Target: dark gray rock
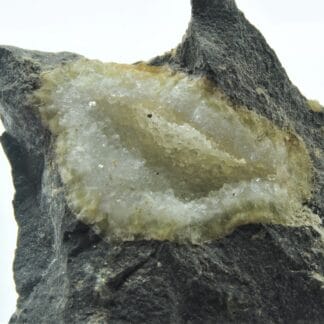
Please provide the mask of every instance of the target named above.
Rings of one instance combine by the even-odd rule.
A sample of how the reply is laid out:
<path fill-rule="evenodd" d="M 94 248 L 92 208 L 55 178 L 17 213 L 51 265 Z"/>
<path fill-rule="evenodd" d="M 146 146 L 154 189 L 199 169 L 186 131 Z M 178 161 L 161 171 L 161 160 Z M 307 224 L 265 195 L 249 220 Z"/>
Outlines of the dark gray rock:
<path fill-rule="evenodd" d="M 0 114 L 7 131 L 0 139 L 12 165 L 16 192 L 14 202 L 15 216 L 19 226 L 18 244 L 14 266 L 15 278 L 19 297 L 16 311 L 10 323 L 259 323 L 322 323 L 324 319 L 324 259 L 323 242 L 319 234 L 309 227 L 294 228 L 256 224 L 243 226 L 225 238 L 199 246 L 155 241 L 140 241 L 117 243 L 106 243 L 87 226 L 77 221 L 66 205 L 64 193 L 53 157 L 53 138 L 40 122 L 40 118 L 30 102 L 29 95 L 40 86 L 40 73 L 80 57 L 70 53 L 51 54 L 29 51 L 3 46 L 0 50 Z M 275 55 L 258 31 L 247 22 L 232 0 L 192 0 L 193 16 L 187 34 L 174 55 L 169 54 L 152 60 L 151 64 L 159 65 L 168 63 L 175 69 L 207 76 L 235 102 L 255 110 L 281 126 L 289 126 L 295 129 L 305 141 L 312 156 L 316 171 L 314 199 L 309 204 L 323 219 L 323 163 L 316 152 L 323 149 L 323 113 L 316 113 L 309 110 L 305 99 L 291 83 Z"/>

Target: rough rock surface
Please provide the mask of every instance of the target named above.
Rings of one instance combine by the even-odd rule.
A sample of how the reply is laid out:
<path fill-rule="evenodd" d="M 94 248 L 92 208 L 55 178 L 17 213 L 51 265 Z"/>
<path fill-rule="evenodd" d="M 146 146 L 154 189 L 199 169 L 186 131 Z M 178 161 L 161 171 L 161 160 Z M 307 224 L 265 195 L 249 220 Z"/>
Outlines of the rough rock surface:
<path fill-rule="evenodd" d="M 264 323 L 319 323 L 324 321 L 324 255 L 322 238 L 314 229 L 305 227 L 293 228 L 281 226 L 252 224 L 241 227 L 225 238 L 198 246 L 156 241 L 137 241 L 118 243 L 107 243 L 95 234 L 92 229 L 78 221 L 67 207 L 61 182 L 53 156 L 53 138 L 42 125 L 38 115 L 29 102 L 28 96 L 40 86 L 40 73 L 64 63 L 78 59 L 78 55 L 67 53 L 52 54 L 28 51 L 2 45 L 0 49 L 0 114 L 7 132 L 0 139 L 12 165 L 16 192 L 14 200 L 15 214 L 19 227 L 18 243 L 14 266 L 15 278 L 19 299 L 10 323 Z M 150 64 L 159 65 L 168 63 L 175 69 L 207 76 L 235 102 L 255 110 L 280 126 L 294 128 L 304 140 L 312 156 L 315 172 L 313 199 L 309 204 L 315 213 L 324 218 L 323 185 L 323 112 L 314 112 L 308 108 L 306 100 L 291 83 L 280 63 L 261 35 L 244 17 L 232 0 L 192 0 L 193 16 L 186 36 L 175 52 L 152 60 Z"/>

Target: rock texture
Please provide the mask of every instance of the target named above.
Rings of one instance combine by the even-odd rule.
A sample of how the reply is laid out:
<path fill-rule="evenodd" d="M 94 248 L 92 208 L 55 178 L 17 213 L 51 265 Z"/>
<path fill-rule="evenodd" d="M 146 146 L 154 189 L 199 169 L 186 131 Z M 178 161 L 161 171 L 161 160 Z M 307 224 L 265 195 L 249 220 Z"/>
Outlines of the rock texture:
<path fill-rule="evenodd" d="M 19 296 L 16 313 L 11 317 L 11 323 L 236 323 L 320 323 L 324 321 L 324 254 L 322 237 L 316 230 L 306 227 L 293 228 L 281 226 L 256 224 L 243 226 L 225 238 L 201 245 L 179 244 L 166 241 L 136 241 L 117 243 L 107 243 L 94 233 L 92 229 L 78 221 L 67 206 L 62 185 L 53 156 L 53 139 L 49 131 L 41 124 L 39 115 L 30 103 L 29 96 L 40 87 L 40 73 L 75 60 L 81 56 L 69 53 L 49 54 L 2 46 L 0 50 L 0 112 L 6 131 L 0 139 L 12 165 L 16 192 L 14 200 L 15 214 L 19 227 L 18 243 L 14 267 L 16 285 Z M 323 187 L 324 176 L 323 155 L 323 135 L 324 113 L 310 110 L 305 99 L 291 83 L 280 63 L 261 35 L 244 17 L 232 0 L 192 0 L 192 19 L 184 40 L 174 52 L 151 60 L 152 65 L 170 64 L 173 69 L 206 76 L 235 102 L 248 107 L 265 116 L 281 127 L 291 127 L 302 137 L 312 157 L 315 171 L 313 199 L 308 203 L 313 211 L 324 218 Z"/>

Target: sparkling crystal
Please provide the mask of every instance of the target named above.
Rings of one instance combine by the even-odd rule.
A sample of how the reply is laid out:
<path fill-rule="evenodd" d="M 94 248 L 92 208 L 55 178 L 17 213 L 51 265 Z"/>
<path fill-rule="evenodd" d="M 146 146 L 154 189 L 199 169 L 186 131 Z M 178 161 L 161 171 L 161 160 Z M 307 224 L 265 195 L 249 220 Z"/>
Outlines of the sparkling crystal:
<path fill-rule="evenodd" d="M 310 197 L 311 166 L 309 157 L 302 141 L 292 132 L 281 131 L 267 120 L 242 107 L 234 108 L 224 96 L 203 79 L 174 72 L 165 67 L 157 68 L 141 65 L 104 64 L 97 61 L 80 60 L 74 63 L 65 65 L 44 75 L 43 85 L 37 94 L 46 104 L 40 108 L 44 120 L 57 138 L 57 161 L 63 182 L 67 188 L 69 204 L 79 218 L 88 223 L 97 225 L 107 237 L 121 239 L 144 238 L 186 240 L 199 242 L 225 235 L 239 225 L 254 222 L 277 223 L 295 225 L 317 222 L 310 212 L 302 217 L 296 211 L 302 209 L 302 202 Z M 90 109 L 81 109 L 87 101 Z M 105 171 L 98 174 L 98 168 Z"/>

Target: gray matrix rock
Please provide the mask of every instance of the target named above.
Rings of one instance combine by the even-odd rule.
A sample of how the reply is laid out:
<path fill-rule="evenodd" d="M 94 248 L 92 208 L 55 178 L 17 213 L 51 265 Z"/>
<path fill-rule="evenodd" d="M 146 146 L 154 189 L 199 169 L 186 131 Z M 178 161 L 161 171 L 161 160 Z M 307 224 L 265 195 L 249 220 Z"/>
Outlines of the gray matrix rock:
<path fill-rule="evenodd" d="M 18 240 L 14 266 L 15 281 L 19 299 L 10 323 L 324 323 L 324 257 L 322 227 L 256 223 L 239 226 L 229 234 L 197 244 L 184 241 L 136 238 L 132 240 L 106 240 L 91 227 L 80 221 L 71 205 L 67 203 L 67 195 L 55 155 L 56 138 L 41 117 L 30 97 L 43 85 L 42 73 L 79 61 L 83 57 L 70 53 L 46 53 L 0 46 L 0 115 L 6 130 L 0 140 L 12 166 L 14 183 L 16 190 L 14 201 L 15 216 L 19 227 Z M 290 81 L 275 54 L 255 27 L 251 25 L 237 8 L 234 0 L 192 0 L 192 18 L 187 32 L 181 44 L 174 51 L 149 61 L 150 66 L 168 66 L 175 71 L 193 76 L 206 77 L 212 86 L 223 92 L 237 109 L 243 106 L 266 118 L 279 128 L 296 132 L 305 145 L 312 161 L 313 173 L 311 198 L 302 202 L 317 217 L 324 218 L 324 174 L 323 155 L 324 113 L 310 110 L 307 101 Z"/>

